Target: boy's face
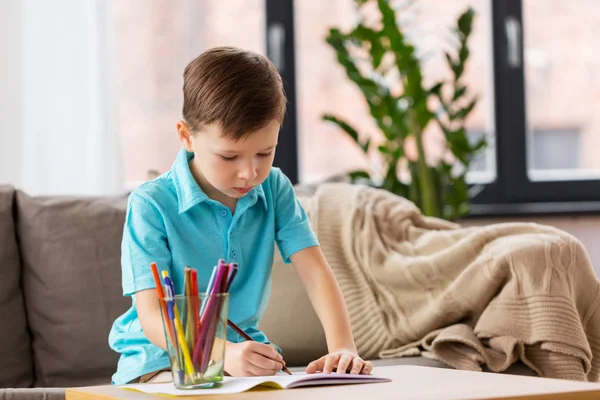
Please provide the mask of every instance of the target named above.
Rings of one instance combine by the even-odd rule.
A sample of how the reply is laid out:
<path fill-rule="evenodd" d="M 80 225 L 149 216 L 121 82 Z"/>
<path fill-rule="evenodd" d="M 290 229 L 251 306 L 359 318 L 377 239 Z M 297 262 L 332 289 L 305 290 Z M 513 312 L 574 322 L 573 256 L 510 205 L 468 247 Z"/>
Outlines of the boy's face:
<path fill-rule="evenodd" d="M 195 156 L 192 161 L 192 173 L 208 196 L 217 200 L 222 195 L 235 199 L 243 197 L 255 186 L 260 185 L 268 176 L 272 166 L 279 133 L 280 125 L 277 121 L 271 121 L 267 126 L 238 141 L 224 137 L 218 123 L 205 125 L 198 133 L 191 135 L 188 126 L 183 121 L 178 124 L 179 137 L 187 151 L 193 152 Z"/>

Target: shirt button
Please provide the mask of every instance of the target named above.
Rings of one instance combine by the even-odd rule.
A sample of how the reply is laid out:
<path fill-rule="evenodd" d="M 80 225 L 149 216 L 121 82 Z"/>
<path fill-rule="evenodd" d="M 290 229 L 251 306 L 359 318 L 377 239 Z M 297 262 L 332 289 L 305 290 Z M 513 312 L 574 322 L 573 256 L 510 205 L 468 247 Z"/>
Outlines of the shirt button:
<path fill-rule="evenodd" d="M 234 231 L 230 231 L 230 236 L 234 236 Z"/>
<path fill-rule="evenodd" d="M 236 251 L 232 251 L 231 255 L 233 259 L 234 258 L 237 258 L 237 253 Z"/>
<path fill-rule="evenodd" d="M 221 216 L 225 217 L 227 215 L 227 211 L 225 210 L 221 210 L 220 213 Z"/>

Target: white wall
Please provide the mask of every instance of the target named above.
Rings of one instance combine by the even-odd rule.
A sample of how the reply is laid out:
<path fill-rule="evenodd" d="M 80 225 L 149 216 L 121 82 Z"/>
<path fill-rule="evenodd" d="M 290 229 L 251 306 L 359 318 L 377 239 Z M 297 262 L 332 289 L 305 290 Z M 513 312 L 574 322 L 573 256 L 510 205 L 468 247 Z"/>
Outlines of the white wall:
<path fill-rule="evenodd" d="M 111 1 L 97 0 L 9 0 L 0 2 L 0 49 L 3 59 L 0 65 L 0 183 L 8 183 L 33 195 L 99 195 L 119 193 L 123 191 L 115 66 L 114 25 Z"/>
<path fill-rule="evenodd" d="M 17 33 L 22 31 L 22 1 L 0 1 L 0 55 L 2 55 L 2 62 L 0 62 L 0 183 L 7 182 L 12 178 L 20 179 L 19 173 L 15 167 L 19 162 L 19 156 L 22 151 L 19 136 L 23 129 L 21 116 L 23 112 L 23 104 L 22 87 L 23 83 L 22 70 L 22 47 L 21 43 L 22 37 Z"/>

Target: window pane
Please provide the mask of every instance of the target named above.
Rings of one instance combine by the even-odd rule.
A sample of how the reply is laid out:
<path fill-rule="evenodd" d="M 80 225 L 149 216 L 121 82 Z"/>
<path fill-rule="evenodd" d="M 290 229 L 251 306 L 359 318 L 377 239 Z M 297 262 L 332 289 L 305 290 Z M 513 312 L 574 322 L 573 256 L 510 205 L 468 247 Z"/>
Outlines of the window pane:
<path fill-rule="evenodd" d="M 553 1 L 541 0 L 523 0 L 524 57 L 528 135 L 528 169 L 530 180 L 600 179 L 600 160 L 594 147 L 600 144 L 600 58 L 598 50 L 598 40 L 600 36 L 600 3 L 595 0 Z"/>
<path fill-rule="evenodd" d="M 359 16 L 352 0 L 302 0 L 295 3 L 298 116 L 300 178 L 301 182 L 314 182 L 355 169 L 378 168 L 377 161 L 371 158 L 367 159 L 362 152 L 346 134 L 331 124 L 322 121 L 322 114 L 333 114 L 350 123 L 365 137 L 379 133 L 360 90 L 348 79 L 342 67 L 338 64 L 333 49 L 324 41 L 330 27 L 338 27 L 345 32 L 353 26 Z M 473 140 L 486 134 L 489 144 L 488 151 L 474 162 L 470 180 L 478 182 L 489 182 L 495 180 L 492 58 L 490 5 L 488 0 L 461 0 L 442 2 L 434 0 L 420 0 L 398 15 L 410 26 L 409 37 L 420 55 L 428 59 L 424 64 L 424 83 L 427 88 L 443 77 L 449 78 L 451 73 L 446 65 L 444 52 L 453 49 L 448 40 L 450 28 L 454 26 L 459 15 L 470 5 L 477 11 L 470 40 L 470 56 L 464 75 L 465 83 L 471 93 L 477 93 L 480 99 L 478 104 L 470 115 L 467 124 L 469 135 Z M 442 134 L 431 124 L 425 139 L 428 155 L 431 159 L 440 158 Z"/>
<path fill-rule="evenodd" d="M 233 45 L 265 54 L 264 35 L 265 16 L 263 0 L 232 0 L 208 1 L 184 0 L 114 0 L 116 19 L 117 71 L 119 83 L 120 125 L 124 158 L 123 163 L 126 183 L 130 188 L 148 179 L 150 169 L 160 173 L 169 169 L 180 146 L 175 127 L 176 121 L 181 117 L 183 70 L 187 63 L 207 48 L 222 45 Z"/>

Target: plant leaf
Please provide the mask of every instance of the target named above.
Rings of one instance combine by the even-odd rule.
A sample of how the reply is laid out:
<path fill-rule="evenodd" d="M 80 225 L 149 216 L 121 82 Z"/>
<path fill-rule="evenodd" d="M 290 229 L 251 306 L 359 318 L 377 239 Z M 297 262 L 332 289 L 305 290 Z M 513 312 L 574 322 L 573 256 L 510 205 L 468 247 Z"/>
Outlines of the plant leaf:
<path fill-rule="evenodd" d="M 477 103 L 478 98 L 475 98 L 464 107 L 460 109 L 455 113 L 453 113 L 450 117 L 451 120 L 459 119 L 464 120 L 470 113 L 473 109 Z"/>
<path fill-rule="evenodd" d="M 378 0 L 379 9 L 382 15 L 383 28 L 381 33 L 389 39 L 391 49 L 394 53 L 398 71 L 404 79 L 404 94 L 408 97 L 412 97 L 416 101 L 425 96 L 425 92 L 422 86 L 422 77 L 420 65 L 415 53 L 414 47 L 406 42 L 406 38 L 399 28 L 394 10 L 392 9 L 387 0 Z"/>
<path fill-rule="evenodd" d="M 369 42 L 369 49 L 372 59 L 372 64 L 374 69 L 377 69 L 381 63 L 386 51 L 381 41 L 381 33 L 374 30 L 359 23 L 350 34 L 351 37 L 355 37 L 365 42 Z"/>
<path fill-rule="evenodd" d="M 357 131 L 351 126 L 346 122 L 334 116 L 330 115 L 324 115 L 322 118 L 323 120 L 331 122 L 337 125 L 343 130 L 359 145 L 362 150 L 366 153 L 370 144 L 370 139 L 365 142 L 361 142 Z"/>
<path fill-rule="evenodd" d="M 441 90 L 443 86 L 444 82 L 438 82 L 428 90 L 430 94 L 436 95 L 437 96 L 441 96 Z"/>
<path fill-rule="evenodd" d="M 472 7 L 468 7 L 460 16 L 458 20 L 457 25 L 458 29 L 463 37 L 468 37 L 471 33 L 472 29 L 472 25 L 475 13 L 475 11 Z"/>
<path fill-rule="evenodd" d="M 350 41 L 349 35 L 345 35 L 339 29 L 331 28 L 326 39 L 327 43 L 331 45 L 335 51 L 338 62 L 344 67 L 347 75 L 359 88 L 362 92 L 368 104 L 370 112 L 378 126 L 387 138 L 393 138 L 398 134 L 398 130 L 389 127 L 381 121 L 385 115 L 385 109 L 381 106 L 387 101 L 386 99 L 390 94 L 388 88 L 377 83 L 377 82 L 362 75 L 355 63 L 354 59 L 350 55 L 345 43 Z"/>
<path fill-rule="evenodd" d="M 478 141 L 471 145 L 471 150 L 474 154 L 479 152 L 482 150 L 487 147 L 487 141 L 486 137 L 483 137 L 478 140 Z"/>
<path fill-rule="evenodd" d="M 466 86 L 462 85 L 460 85 L 455 92 L 452 98 L 452 101 L 455 101 L 462 97 L 466 92 L 467 89 Z"/>
<path fill-rule="evenodd" d="M 357 171 L 352 171 L 348 172 L 348 175 L 353 183 L 354 182 L 364 179 L 368 180 L 369 182 L 371 181 L 369 173 L 363 170 L 355 170 Z"/>

